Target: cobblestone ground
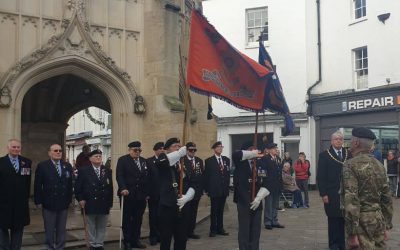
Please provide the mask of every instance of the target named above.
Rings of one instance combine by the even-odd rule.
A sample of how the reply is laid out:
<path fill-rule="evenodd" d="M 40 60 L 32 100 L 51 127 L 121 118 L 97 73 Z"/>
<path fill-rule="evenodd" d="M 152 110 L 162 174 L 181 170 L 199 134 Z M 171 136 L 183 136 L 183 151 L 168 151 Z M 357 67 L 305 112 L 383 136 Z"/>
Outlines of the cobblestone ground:
<path fill-rule="evenodd" d="M 316 191 L 311 191 L 311 201 L 309 209 L 287 209 L 283 212 L 279 212 L 279 221 L 287 227 L 284 229 L 279 229 L 267 230 L 263 228 L 260 241 L 260 250 L 289 250 L 310 249 L 323 250 L 328 249 L 327 228 L 327 222 L 320 199 Z M 209 224 L 210 223 L 208 219 L 200 223 L 196 229 L 196 233 L 202 236 L 200 240 L 189 240 L 187 246 L 187 250 L 234 250 L 238 249 L 237 240 L 237 217 L 236 208 L 232 200 L 232 195 L 228 199 L 229 208 L 225 213 L 225 229 L 231 234 L 228 236 L 219 236 L 212 238 L 208 238 Z M 394 224 L 395 228 L 391 232 L 391 237 L 388 243 L 388 249 L 396 250 L 400 249 L 400 231 L 398 226 L 400 221 L 400 215 L 398 211 L 400 200 L 394 199 L 394 205 L 395 209 Z M 147 246 L 147 250 L 154 250 L 159 249 L 159 245 L 153 246 L 149 245 L 147 239 L 142 240 Z M 106 244 L 106 249 L 118 249 L 118 243 Z"/>

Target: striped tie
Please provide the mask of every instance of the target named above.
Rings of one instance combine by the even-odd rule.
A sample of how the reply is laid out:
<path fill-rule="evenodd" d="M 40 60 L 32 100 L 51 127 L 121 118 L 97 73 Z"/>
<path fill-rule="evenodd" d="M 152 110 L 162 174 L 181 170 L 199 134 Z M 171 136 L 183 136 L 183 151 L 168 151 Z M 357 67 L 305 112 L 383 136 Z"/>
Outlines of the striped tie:
<path fill-rule="evenodd" d="M 61 177 L 61 171 L 60 162 L 57 162 L 56 165 L 56 169 L 59 176 Z"/>
<path fill-rule="evenodd" d="M 12 160 L 12 164 L 16 172 L 16 174 L 19 170 L 18 163 L 17 165 L 17 161 L 14 157 Z"/>
<path fill-rule="evenodd" d="M 95 172 L 98 178 L 99 180 L 100 178 L 100 169 L 95 167 Z"/>

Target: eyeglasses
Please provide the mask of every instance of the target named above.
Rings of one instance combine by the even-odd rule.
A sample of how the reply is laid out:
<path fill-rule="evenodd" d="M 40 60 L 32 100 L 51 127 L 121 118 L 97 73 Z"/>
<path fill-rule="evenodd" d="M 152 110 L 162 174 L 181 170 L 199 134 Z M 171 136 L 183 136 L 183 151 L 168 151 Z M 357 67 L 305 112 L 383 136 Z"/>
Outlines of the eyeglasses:
<path fill-rule="evenodd" d="M 54 149 L 56 150 L 51 150 L 54 152 L 62 152 L 62 149 Z"/>
<path fill-rule="evenodd" d="M 138 148 L 132 148 L 130 149 L 134 152 L 142 152 L 142 149 Z"/>
<path fill-rule="evenodd" d="M 187 150 L 190 152 L 196 152 L 197 150 L 198 149 L 192 148 Z"/>

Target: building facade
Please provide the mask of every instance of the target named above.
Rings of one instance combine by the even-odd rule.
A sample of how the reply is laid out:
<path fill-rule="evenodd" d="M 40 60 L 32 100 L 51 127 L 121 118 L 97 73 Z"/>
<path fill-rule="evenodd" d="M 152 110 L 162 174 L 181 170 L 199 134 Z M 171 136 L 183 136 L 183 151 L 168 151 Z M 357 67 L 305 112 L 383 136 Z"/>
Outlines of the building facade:
<path fill-rule="evenodd" d="M 24 155 L 32 159 L 36 163 L 47 158 L 47 151 L 50 144 L 55 142 L 65 146 L 67 122 L 76 113 L 89 107 L 97 107 L 111 114 L 112 132 L 110 148 L 113 166 L 120 155 L 127 154 L 127 144 L 133 140 L 143 141 L 144 156 L 151 156 L 153 143 L 173 136 L 182 137 L 183 131 L 182 81 L 180 64 L 184 65 L 186 56 L 188 23 L 190 11 L 200 1 L 117 0 L 0 0 L 0 93 L 0 145 L 6 145 L 8 138 L 18 138 L 22 140 Z M 216 122 L 206 120 L 207 106 L 207 97 L 192 94 L 190 106 L 187 139 L 195 141 L 200 148 L 209 148 L 216 138 Z M 208 154 L 208 150 L 198 154 L 204 156 Z M 178 48 L 182 49 L 182 60 Z"/>

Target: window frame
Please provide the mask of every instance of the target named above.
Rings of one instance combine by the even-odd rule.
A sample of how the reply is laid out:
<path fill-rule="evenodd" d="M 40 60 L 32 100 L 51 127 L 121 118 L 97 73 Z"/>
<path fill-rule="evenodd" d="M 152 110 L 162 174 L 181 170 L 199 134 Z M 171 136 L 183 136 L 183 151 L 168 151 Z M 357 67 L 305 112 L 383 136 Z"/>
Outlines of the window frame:
<path fill-rule="evenodd" d="M 354 20 L 359 20 L 363 18 L 366 18 L 367 14 L 366 3 L 367 0 L 353 0 L 353 15 L 352 15 Z M 359 2 L 359 8 L 357 5 Z M 358 11 L 360 12 L 358 16 Z"/>
<path fill-rule="evenodd" d="M 368 61 L 368 47 L 366 46 L 362 46 L 364 47 L 360 47 L 353 49 L 353 59 L 354 57 L 353 64 L 354 79 L 356 89 L 367 89 L 368 87 L 369 62 Z"/>
<path fill-rule="evenodd" d="M 254 45 L 258 45 L 258 35 L 254 34 L 253 39 L 253 41 L 250 41 L 249 36 L 250 32 L 248 31 L 253 30 L 265 30 L 266 28 L 266 37 L 268 37 L 264 40 L 263 38 L 264 43 L 269 41 L 269 34 L 268 13 L 268 6 L 260 6 L 262 7 L 251 8 L 245 9 L 245 44 L 248 46 Z M 249 20 L 249 14 L 253 14 L 251 13 L 260 13 L 260 20 L 261 24 L 256 26 L 255 21 L 256 23 L 256 19 L 254 16 L 253 20 Z M 263 16 L 263 11 L 267 12 L 265 13 L 266 17 L 265 16 L 266 21 L 264 23 L 263 21 L 264 17 Z M 249 22 L 252 21 L 255 23 L 250 28 L 249 26 Z"/>

